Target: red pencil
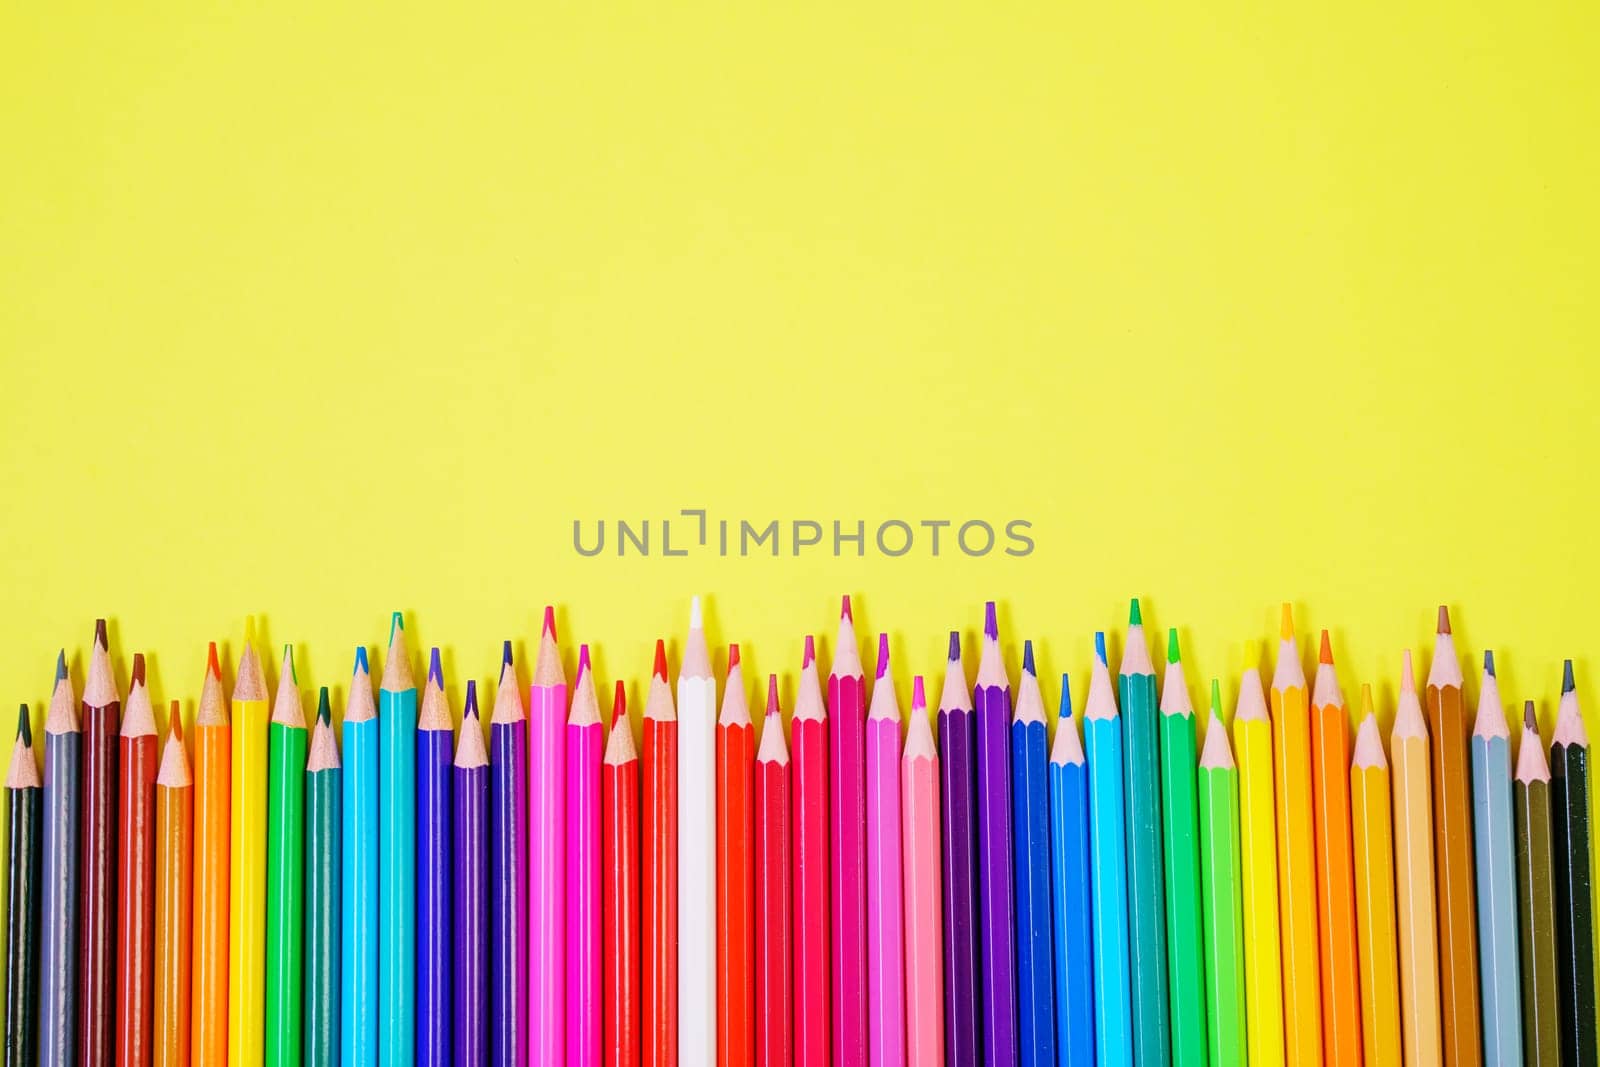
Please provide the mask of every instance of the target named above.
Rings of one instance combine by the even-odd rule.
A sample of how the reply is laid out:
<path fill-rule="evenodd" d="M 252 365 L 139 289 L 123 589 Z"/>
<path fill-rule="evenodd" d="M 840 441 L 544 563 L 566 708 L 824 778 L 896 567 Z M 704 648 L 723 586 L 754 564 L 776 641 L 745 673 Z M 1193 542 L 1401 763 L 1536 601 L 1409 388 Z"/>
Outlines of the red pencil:
<path fill-rule="evenodd" d="M 144 655 L 134 655 L 131 684 L 119 740 L 119 781 L 116 1000 L 116 1064 L 138 1067 L 150 1063 L 152 1050 L 154 922 L 155 783 L 158 759 L 156 726 L 145 676 Z"/>
<path fill-rule="evenodd" d="M 647 1067 L 674 1067 L 677 1063 L 677 844 L 677 727 L 675 707 L 668 680 L 664 642 L 657 640 L 652 678 L 644 712 L 641 770 L 642 873 L 643 1007 L 643 1051 Z"/>
<path fill-rule="evenodd" d="M 789 1067 L 792 1061 L 792 894 L 790 864 L 789 756 L 779 704 L 777 675 L 769 675 L 766 715 L 754 772 L 754 813 L 758 825 L 755 840 L 756 901 L 756 1067 Z"/>
<path fill-rule="evenodd" d="M 792 720 L 794 778 L 793 795 L 794 853 L 793 881 L 794 935 L 794 1060 L 802 1067 L 829 1067 L 831 1060 L 830 1033 L 830 932 L 828 732 L 818 675 L 813 636 L 807 635 L 799 693 Z"/>
<path fill-rule="evenodd" d="M 121 707 L 109 655 L 104 619 L 97 621 L 89 672 L 82 698 L 82 786 L 78 917 L 79 983 L 77 1044 L 80 1067 L 105 1067 L 113 1061 L 114 974 L 116 882 L 117 745 Z"/>
<path fill-rule="evenodd" d="M 729 648 L 723 703 L 716 731 L 716 902 L 717 1056 L 720 1067 L 749 1067 L 754 1053 L 753 927 L 752 832 L 751 796 L 754 738 L 742 677 L 738 645 Z"/>
<path fill-rule="evenodd" d="M 624 682 L 617 680 L 610 728 L 601 769 L 601 803 L 603 982 L 602 1063 L 608 1067 L 636 1067 L 640 1062 L 640 1004 L 639 761 L 627 712 Z"/>

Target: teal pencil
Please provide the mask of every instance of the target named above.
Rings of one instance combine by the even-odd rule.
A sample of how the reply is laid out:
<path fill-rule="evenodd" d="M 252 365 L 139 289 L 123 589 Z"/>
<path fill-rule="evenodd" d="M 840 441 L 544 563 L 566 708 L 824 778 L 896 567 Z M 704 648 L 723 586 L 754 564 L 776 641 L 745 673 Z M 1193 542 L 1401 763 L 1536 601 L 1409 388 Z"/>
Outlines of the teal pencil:
<path fill-rule="evenodd" d="M 1091 870 L 1094 925 L 1094 990 L 1096 997 L 1096 1033 L 1100 1067 L 1122 1067 L 1133 1062 L 1134 1049 L 1129 988 L 1128 893 L 1124 806 L 1122 723 L 1111 686 L 1103 633 L 1095 634 L 1096 654 L 1084 715 L 1084 734 L 1089 780 Z"/>
<path fill-rule="evenodd" d="M 418 693 L 413 679 L 401 612 L 393 613 L 390 640 L 379 694 L 378 841 L 379 879 L 377 906 L 378 930 L 378 1056 L 381 1067 L 399 1067 L 413 1062 L 415 983 L 415 764 Z"/>
<path fill-rule="evenodd" d="M 1170 1058 L 1167 982 L 1167 968 L 1157 695 L 1157 685 L 1143 629 L 1138 599 L 1131 602 L 1128 633 L 1118 681 L 1122 705 L 1122 748 L 1125 790 L 1130 973 L 1134 1062 L 1141 1065 L 1168 1065 Z"/>
<path fill-rule="evenodd" d="M 344 747 L 343 850 L 341 939 L 341 1067 L 373 1067 L 377 1062 L 377 1002 L 378 968 L 377 924 L 378 858 L 378 726 L 366 649 L 358 647 L 354 674 L 344 716 L 343 735 Z"/>
<path fill-rule="evenodd" d="M 1479 941 L 1478 957 L 1482 991 L 1481 1012 L 1485 1061 L 1491 1064 L 1521 1064 L 1523 1056 L 1521 1017 L 1515 839 L 1509 730 L 1498 690 L 1492 651 L 1486 651 L 1475 723 L 1470 741 Z"/>

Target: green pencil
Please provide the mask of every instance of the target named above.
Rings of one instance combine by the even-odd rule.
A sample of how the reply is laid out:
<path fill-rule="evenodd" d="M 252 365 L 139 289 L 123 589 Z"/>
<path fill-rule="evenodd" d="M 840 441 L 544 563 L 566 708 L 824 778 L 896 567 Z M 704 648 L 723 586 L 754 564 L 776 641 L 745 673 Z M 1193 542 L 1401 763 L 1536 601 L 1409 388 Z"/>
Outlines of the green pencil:
<path fill-rule="evenodd" d="M 1239 823 L 1239 776 L 1221 717 L 1220 686 L 1216 679 L 1211 680 L 1210 715 L 1197 774 L 1196 797 L 1199 827 L 1201 908 L 1204 936 L 1206 1026 L 1206 1047 L 1212 1067 L 1238 1067 L 1245 1063 L 1245 1023 Z"/>
<path fill-rule="evenodd" d="M 305 778 L 306 818 L 305 885 L 304 1067 L 337 1067 L 340 1057 L 342 800 L 342 768 L 332 725 L 327 686 L 321 688 L 316 721 L 310 740 Z"/>
<path fill-rule="evenodd" d="M 1207 1060 L 1197 817 L 1197 753 L 1195 720 L 1180 656 L 1177 630 L 1169 630 L 1167 662 L 1160 707 L 1160 752 L 1165 863 L 1167 945 L 1172 1034 L 1171 1061 L 1174 1067 L 1206 1066 Z"/>
<path fill-rule="evenodd" d="M 269 1067 L 299 1067 L 301 1056 L 304 780 L 307 752 L 307 733 L 290 646 L 286 646 L 269 731 L 267 882 L 264 1013 L 264 1063 Z"/>
<path fill-rule="evenodd" d="M 1527 701 L 1513 792 L 1515 817 L 1524 1044 L 1524 1063 L 1529 1067 L 1559 1067 L 1561 1062 L 1557 1004 L 1549 767 L 1537 729 L 1533 701 Z"/>

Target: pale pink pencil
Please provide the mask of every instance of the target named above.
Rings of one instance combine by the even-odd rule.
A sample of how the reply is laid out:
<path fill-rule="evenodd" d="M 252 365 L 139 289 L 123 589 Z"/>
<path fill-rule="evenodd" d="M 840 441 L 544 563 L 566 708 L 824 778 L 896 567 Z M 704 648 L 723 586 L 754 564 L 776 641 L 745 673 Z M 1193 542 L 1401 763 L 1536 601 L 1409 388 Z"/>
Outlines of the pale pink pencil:
<path fill-rule="evenodd" d="M 530 1019 L 528 1039 L 529 1063 L 534 1067 L 563 1067 L 566 1053 L 564 988 L 565 984 L 565 732 L 567 716 L 567 683 L 559 654 L 553 608 L 547 605 L 530 692 L 528 746 L 529 838 L 529 993 Z"/>
<path fill-rule="evenodd" d="M 905 1062 L 905 1032 L 902 857 L 901 838 L 901 754 L 900 713 L 889 668 L 888 636 L 880 633 L 875 684 L 866 725 L 865 754 L 867 947 L 868 951 L 868 1059 L 876 1067 L 898 1067 Z"/>
<path fill-rule="evenodd" d="M 902 760 L 902 839 L 904 902 L 904 969 L 906 1028 L 906 1063 L 911 1067 L 943 1067 L 944 1059 L 939 763 L 926 704 L 924 681 L 920 674 L 913 679 L 913 695 Z"/>
<path fill-rule="evenodd" d="M 581 646 L 571 708 L 565 729 L 566 793 L 566 983 L 565 990 L 567 1067 L 599 1067 L 601 1057 L 600 771 L 604 738 L 587 644 Z"/>

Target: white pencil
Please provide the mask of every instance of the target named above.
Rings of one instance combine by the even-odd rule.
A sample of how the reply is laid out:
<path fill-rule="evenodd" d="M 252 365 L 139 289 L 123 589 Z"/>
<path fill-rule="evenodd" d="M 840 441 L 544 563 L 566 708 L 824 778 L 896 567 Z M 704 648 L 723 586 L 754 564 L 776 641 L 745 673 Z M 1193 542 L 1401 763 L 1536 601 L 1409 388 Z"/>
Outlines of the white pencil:
<path fill-rule="evenodd" d="M 700 599 L 692 600 L 690 626 L 677 688 L 679 734 L 678 798 L 679 810 L 679 934 L 679 1064 L 716 1064 L 715 901 L 715 776 L 716 684 L 712 675 L 703 626 Z"/>

